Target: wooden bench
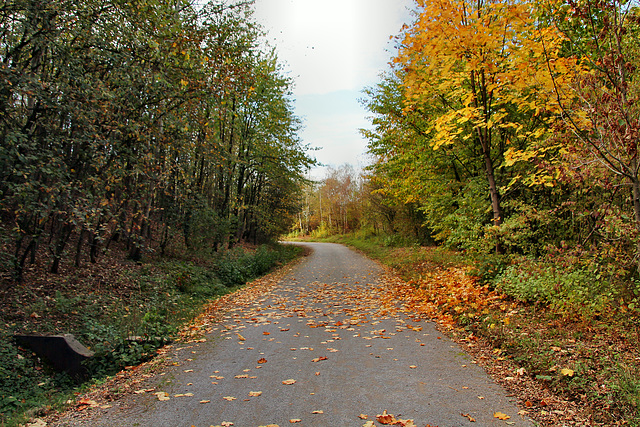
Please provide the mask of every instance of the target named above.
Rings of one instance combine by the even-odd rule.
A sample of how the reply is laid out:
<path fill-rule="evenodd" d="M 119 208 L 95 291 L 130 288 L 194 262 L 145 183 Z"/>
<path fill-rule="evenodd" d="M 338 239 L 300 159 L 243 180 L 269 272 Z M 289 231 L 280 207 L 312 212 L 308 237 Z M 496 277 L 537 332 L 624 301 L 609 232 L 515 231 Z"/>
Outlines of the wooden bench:
<path fill-rule="evenodd" d="M 83 363 L 85 361 L 94 355 L 94 353 L 78 342 L 72 334 L 66 334 L 62 335 L 14 335 L 15 338 L 18 343 L 30 349 L 39 357 L 46 359 L 53 368 L 60 372 L 65 372 L 77 379 L 81 379 L 86 377 L 88 373 Z"/>

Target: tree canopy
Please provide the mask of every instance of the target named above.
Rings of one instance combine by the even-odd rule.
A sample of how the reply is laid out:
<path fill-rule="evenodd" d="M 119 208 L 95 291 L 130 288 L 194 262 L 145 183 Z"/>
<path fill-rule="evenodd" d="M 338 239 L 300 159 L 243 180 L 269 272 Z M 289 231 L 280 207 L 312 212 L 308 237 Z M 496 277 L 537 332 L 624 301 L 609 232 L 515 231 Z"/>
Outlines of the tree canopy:
<path fill-rule="evenodd" d="M 11 0 L 0 6 L 0 213 L 2 217 L 2 262 L 19 279 L 26 264 L 43 255 L 51 259 L 51 271 L 57 272 L 70 239 L 77 241 L 75 263 L 87 257 L 94 261 L 104 248 L 117 241 L 125 242 L 133 259 L 139 259 L 146 249 L 164 252 L 172 242 L 181 241 L 186 248 L 196 245 L 215 249 L 241 241 L 273 238 L 286 229 L 295 215 L 304 172 L 313 162 L 297 135 L 301 122 L 293 113 L 289 79 L 285 77 L 274 53 L 260 45 L 260 30 L 251 20 L 250 2 L 212 1 L 204 5 L 186 0 L 128 2 L 67 0 L 54 2 Z"/>

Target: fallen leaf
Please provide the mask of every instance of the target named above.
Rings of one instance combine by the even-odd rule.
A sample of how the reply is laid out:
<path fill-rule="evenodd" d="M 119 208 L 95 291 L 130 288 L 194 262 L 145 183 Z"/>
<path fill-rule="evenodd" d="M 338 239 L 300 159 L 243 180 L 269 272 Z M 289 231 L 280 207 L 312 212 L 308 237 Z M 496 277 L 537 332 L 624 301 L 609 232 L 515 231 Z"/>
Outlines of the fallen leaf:
<path fill-rule="evenodd" d="M 263 358 L 259 359 L 257 362 L 258 364 L 262 364 L 267 363 L 267 359 Z"/>
<path fill-rule="evenodd" d="M 268 336 L 266 335 L 270 335 L 270 332 L 263 332 L 263 335 Z"/>
<path fill-rule="evenodd" d="M 511 417 L 503 413 L 499 412 L 495 412 L 493 415 L 495 419 L 496 418 L 502 420 L 507 420 L 511 418 Z"/>
<path fill-rule="evenodd" d="M 83 399 L 82 399 L 77 402 L 78 407 L 79 406 L 87 406 L 92 407 L 97 406 L 97 402 L 93 400 Z"/>
<path fill-rule="evenodd" d="M 193 395 L 193 393 L 186 393 L 182 394 L 175 394 L 174 397 L 192 397 Z"/>
<path fill-rule="evenodd" d="M 261 391 L 251 391 L 250 393 L 249 391 L 249 396 L 252 397 L 256 397 L 261 396 L 263 392 Z"/>
<path fill-rule="evenodd" d="M 223 427 L 230 427 L 234 425 L 234 423 L 225 421 L 226 422 L 222 422 L 221 425 Z"/>
<path fill-rule="evenodd" d="M 316 358 L 312 359 L 312 362 L 317 362 L 325 360 L 329 359 L 328 358 L 324 356 L 323 356 Z"/>
<path fill-rule="evenodd" d="M 300 419 L 290 419 L 289 422 L 293 424 L 294 423 L 299 423 L 303 421 Z"/>
<path fill-rule="evenodd" d="M 166 401 L 170 400 L 169 394 L 165 392 L 156 392 L 155 394 L 157 397 L 159 401 Z"/>
<path fill-rule="evenodd" d="M 389 425 L 393 424 L 397 421 L 393 415 L 389 414 L 384 409 L 383 414 L 376 415 L 376 418 L 378 422 L 384 425 Z"/>
<path fill-rule="evenodd" d="M 225 396 L 227 397 L 223 397 L 224 400 L 231 401 L 236 400 L 236 398 L 231 396 Z"/>
<path fill-rule="evenodd" d="M 186 373 L 195 372 L 192 370 L 194 369 L 188 369 L 183 371 Z"/>
<path fill-rule="evenodd" d="M 241 375 L 237 375 L 233 378 L 240 379 L 244 379 L 249 378 L 249 375 L 247 374 L 243 374 Z"/>
<path fill-rule="evenodd" d="M 572 377 L 574 376 L 574 370 L 573 370 L 566 368 L 564 368 L 560 370 L 560 372 L 563 376 L 567 376 Z"/>
<path fill-rule="evenodd" d="M 202 400 L 198 403 L 203 404 L 210 403 L 210 400 Z"/>
<path fill-rule="evenodd" d="M 315 410 L 317 411 L 313 411 L 312 414 L 321 414 L 325 413 L 321 410 Z"/>
<path fill-rule="evenodd" d="M 409 368 L 411 369 L 415 369 L 418 367 L 415 365 L 410 365 Z"/>
<path fill-rule="evenodd" d="M 247 339 L 240 334 L 238 333 L 235 334 L 237 335 L 239 340 L 244 341 Z"/>
<path fill-rule="evenodd" d="M 362 426 L 365 427 L 375 427 L 375 425 L 373 421 L 368 421 Z"/>
<path fill-rule="evenodd" d="M 149 392 L 154 391 L 154 389 L 140 389 L 142 390 L 137 390 L 133 392 L 136 394 L 141 394 Z"/>
<path fill-rule="evenodd" d="M 287 380 L 282 381 L 282 384 L 287 385 L 291 385 L 297 382 L 293 379 L 289 379 Z"/>
<path fill-rule="evenodd" d="M 360 414 L 359 417 L 359 418 L 364 420 L 368 419 L 368 416 L 364 414 Z"/>
<path fill-rule="evenodd" d="M 468 414 L 466 414 L 462 413 L 461 415 L 466 418 L 471 422 L 476 422 L 476 419 L 472 417 Z"/>

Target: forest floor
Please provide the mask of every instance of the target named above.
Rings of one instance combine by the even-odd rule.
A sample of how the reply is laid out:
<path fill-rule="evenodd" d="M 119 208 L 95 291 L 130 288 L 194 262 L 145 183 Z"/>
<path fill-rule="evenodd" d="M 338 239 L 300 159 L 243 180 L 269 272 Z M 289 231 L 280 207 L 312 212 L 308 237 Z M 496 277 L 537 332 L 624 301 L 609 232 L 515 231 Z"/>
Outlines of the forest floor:
<path fill-rule="evenodd" d="M 483 284 L 471 275 L 471 261 L 460 254 L 433 247 L 400 247 L 386 246 L 382 242 L 345 235 L 322 240 L 346 244 L 391 267 L 401 279 L 398 289 L 414 302 L 415 306 L 436 321 L 443 332 L 466 348 L 496 380 L 521 400 L 533 419 L 542 425 L 567 426 L 612 426 L 617 425 L 640 426 L 640 320 L 638 313 L 621 306 L 589 316 L 580 315 L 578 311 L 566 306 L 562 311 L 541 305 L 532 305 L 511 299 Z"/>

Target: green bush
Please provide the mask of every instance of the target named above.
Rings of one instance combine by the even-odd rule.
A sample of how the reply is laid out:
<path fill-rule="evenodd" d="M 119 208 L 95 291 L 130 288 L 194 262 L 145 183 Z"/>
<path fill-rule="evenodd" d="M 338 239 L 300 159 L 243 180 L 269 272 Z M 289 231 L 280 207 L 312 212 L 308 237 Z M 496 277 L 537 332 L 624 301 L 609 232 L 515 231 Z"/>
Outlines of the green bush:
<path fill-rule="evenodd" d="M 247 282 L 255 278 L 268 272 L 281 262 L 293 259 L 299 251 L 299 248 L 291 245 L 281 245 L 273 246 L 263 245 L 254 251 L 246 251 L 241 248 L 236 248 L 227 252 L 215 262 L 215 272 L 222 284 L 228 287 L 242 286 Z"/>
<path fill-rule="evenodd" d="M 564 312 L 577 311 L 584 314 L 602 311 L 613 298 L 613 293 L 605 278 L 595 270 L 580 266 L 564 267 L 546 263 L 540 261 L 524 260 L 520 263 L 511 265 L 494 280 L 496 288 L 516 299 L 532 303 L 542 303 Z"/>
<path fill-rule="evenodd" d="M 477 277 L 482 284 L 490 284 L 499 276 L 504 272 L 507 267 L 507 258 L 505 255 L 497 254 L 487 254 L 479 253 L 474 255 L 473 260 L 473 265 L 469 273 L 472 276 Z"/>

